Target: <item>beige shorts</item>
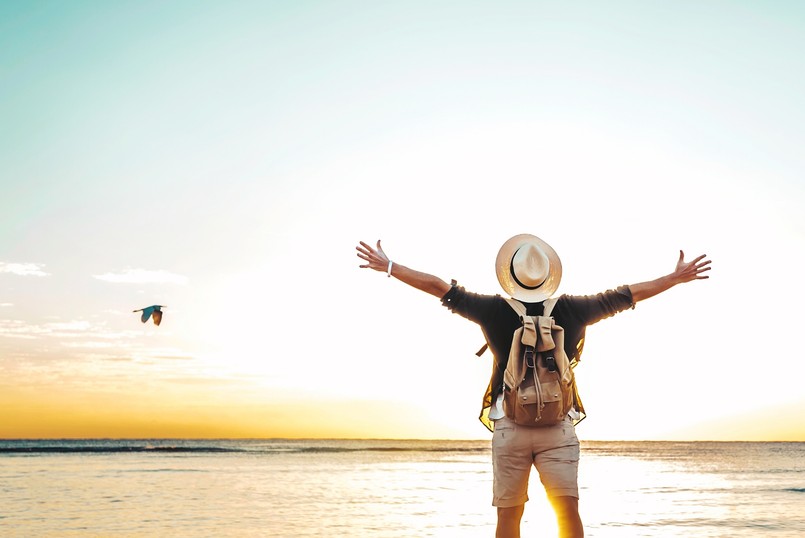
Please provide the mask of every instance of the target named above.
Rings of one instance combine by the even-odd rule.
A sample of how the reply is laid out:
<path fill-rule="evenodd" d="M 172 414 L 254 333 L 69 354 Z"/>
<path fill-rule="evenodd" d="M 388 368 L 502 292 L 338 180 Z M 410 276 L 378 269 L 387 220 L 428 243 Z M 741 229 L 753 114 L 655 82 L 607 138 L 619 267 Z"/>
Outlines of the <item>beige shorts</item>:
<path fill-rule="evenodd" d="M 506 417 L 495 421 L 492 444 L 493 466 L 493 507 L 514 507 L 525 503 L 528 499 L 528 482 L 532 465 L 537 468 L 542 483 L 549 497 L 564 496 L 578 497 L 578 482 L 579 442 L 575 432 L 575 428 L 569 419 L 555 426 L 541 427 L 518 426 Z"/>

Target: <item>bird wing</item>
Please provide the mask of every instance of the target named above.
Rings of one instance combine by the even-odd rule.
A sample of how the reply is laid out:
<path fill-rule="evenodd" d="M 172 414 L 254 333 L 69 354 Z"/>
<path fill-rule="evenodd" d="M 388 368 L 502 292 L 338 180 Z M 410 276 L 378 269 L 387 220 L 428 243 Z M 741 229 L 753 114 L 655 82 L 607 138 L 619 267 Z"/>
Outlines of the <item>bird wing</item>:
<path fill-rule="evenodd" d="M 149 307 L 142 309 L 142 313 L 141 320 L 144 323 L 148 321 L 154 311 L 154 307 Z"/>
<path fill-rule="evenodd" d="M 142 312 L 141 319 L 143 323 L 147 322 L 153 314 L 155 324 L 158 325 L 160 324 L 162 315 L 161 309 L 165 305 L 154 305 L 141 309 L 133 310 L 133 312 Z"/>

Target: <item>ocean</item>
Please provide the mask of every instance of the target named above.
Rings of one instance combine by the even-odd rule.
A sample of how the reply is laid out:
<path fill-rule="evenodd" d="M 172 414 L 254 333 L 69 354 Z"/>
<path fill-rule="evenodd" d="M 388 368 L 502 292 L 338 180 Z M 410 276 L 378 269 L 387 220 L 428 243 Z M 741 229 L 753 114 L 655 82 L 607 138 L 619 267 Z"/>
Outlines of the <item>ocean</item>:
<path fill-rule="evenodd" d="M 490 441 L 342 440 L 276 440 L 0 440 L 0 537 L 316 537 L 387 538 L 410 537 L 494 537 L 495 510 L 491 505 Z M 587 537 L 699 537 L 805 537 L 805 443 L 637 442 L 583 442 L 580 470 L 580 507 Z M 523 536 L 556 536 L 556 526 L 539 481 L 534 473 L 522 526 Z"/>

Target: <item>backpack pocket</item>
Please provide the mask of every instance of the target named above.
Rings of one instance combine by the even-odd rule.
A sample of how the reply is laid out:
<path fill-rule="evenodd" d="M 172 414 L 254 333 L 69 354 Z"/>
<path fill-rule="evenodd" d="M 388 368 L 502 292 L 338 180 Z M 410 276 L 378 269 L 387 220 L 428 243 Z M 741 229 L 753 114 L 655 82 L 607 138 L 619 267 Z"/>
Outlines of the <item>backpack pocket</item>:
<path fill-rule="evenodd" d="M 525 385 L 521 385 L 517 391 L 516 398 L 518 404 L 522 406 L 530 405 L 534 405 L 538 404 L 538 394 L 535 385 L 531 384 L 527 385 L 523 384 Z"/>
<path fill-rule="evenodd" d="M 531 426 L 546 426 L 556 424 L 564 418 L 563 405 L 563 394 L 559 379 L 540 383 L 541 395 L 537 390 L 536 386 L 532 383 L 523 383 L 516 390 L 511 388 L 508 384 L 504 384 L 504 409 L 507 415 L 517 424 Z"/>
<path fill-rule="evenodd" d="M 543 402 L 547 404 L 549 403 L 558 402 L 562 400 L 562 392 L 560 383 L 557 379 L 556 381 L 552 381 L 546 382 L 541 383 L 542 394 L 543 398 Z"/>
<path fill-rule="evenodd" d="M 517 389 L 512 388 L 509 384 L 504 384 L 503 397 L 503 404 L 505 415 L 517 424 L 524 425 L 529 425 L 535 420 L 536 415 L 529 416 L 529 410 L 536 410 L 537 393 L 534 386 L 521 386 Z"/>
<path fill-rule="evenodd" d="M 507 385 L 504 385 L 504 410 L 509 417 L 517 424 L 529 426 L 538 425 L 540 413 L 545 404 L 540 401 L 540 396 L 532 379 L 531 382 L 523 382 L 516 390 Z"/>

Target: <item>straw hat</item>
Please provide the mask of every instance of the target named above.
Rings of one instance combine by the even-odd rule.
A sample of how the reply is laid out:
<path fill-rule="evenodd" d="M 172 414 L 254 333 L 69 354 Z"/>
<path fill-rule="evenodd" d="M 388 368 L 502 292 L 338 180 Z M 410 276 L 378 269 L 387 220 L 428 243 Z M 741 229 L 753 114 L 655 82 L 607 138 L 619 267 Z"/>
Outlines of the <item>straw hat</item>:
<path fill-rule="evenodd" d="M 558 289 L 562 273 L 561 261 L 552 247 L 536 236 L 529 234 L 519 234 L 506 241 L 500 249 L 496 261 L 496 271 L 497 277 L 504 291 L 514 298 L 526 302 L 540 302 L 548 298 Z"/>

